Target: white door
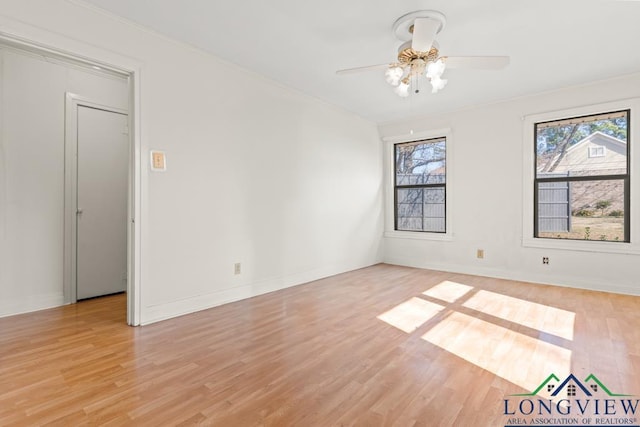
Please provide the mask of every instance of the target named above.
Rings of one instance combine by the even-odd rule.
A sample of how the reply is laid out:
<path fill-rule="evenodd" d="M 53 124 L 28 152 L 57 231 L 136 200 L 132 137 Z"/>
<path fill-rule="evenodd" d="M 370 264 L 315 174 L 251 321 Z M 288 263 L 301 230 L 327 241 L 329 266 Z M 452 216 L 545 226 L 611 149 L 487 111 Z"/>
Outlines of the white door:
<path fill-rule="evenodd" d="M 127 115 L 79 105 L 77 111 L 77 226 L 76 276 L 77 300 L 125 291 L 127 272 L 127 201 L 128 179 L 128 157 L 129 149 L 127 131 Z"/>

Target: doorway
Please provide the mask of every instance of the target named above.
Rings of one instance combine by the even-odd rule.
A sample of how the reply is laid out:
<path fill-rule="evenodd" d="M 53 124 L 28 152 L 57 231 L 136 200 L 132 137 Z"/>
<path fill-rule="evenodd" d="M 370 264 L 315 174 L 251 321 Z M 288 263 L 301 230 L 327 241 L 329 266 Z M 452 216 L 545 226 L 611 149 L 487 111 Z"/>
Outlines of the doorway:
<path fill-rule="evenodd" d="M 106 58 L 105 62 L 56 50 L 3 33 L 0 37 L 1 52 L 13 54 L 10 73 L 2 73 L 3 87 L 13 89 L 3 92 L 3 98 L 10 95 L 19 100 L 20 109 L 15 108 L 15 102 L 6 102 L 13 113 L 10 123 L 14 132 L 2 140 L 9 148 L 5 172 L 16 176 L 9 180 L 11 194 L 24 194 L 12 210 L 27 213 L 11 216 L 13 234 L 28 233 L 37 251 L 29 250 L 26 245 L 18 246 L 14 256 L 19 260 L 23 251 L 29 256 L 34 273 L 29 275 L 27 284 L 38 283 L 42 286 L 23 286 L 12 302 L 11 309 L 1 313 L 18 314 L 74 302 L 85 297 L 126 289 L 127 323 L 134 326 L 140 324 L 140 305 L 139 284 L 140 278 L 141 156 L 139 124 L 139 79 L 141 64 L 113 53 L 91 48 L 87 52 Z M 119 176 L 120 200 L 124 199 L 125 210 L 117 214 L 125 219 L 118 224 L 117 240 L 125 241 L 125 250 L 112 258 L 117 260 L 117 278 L 118 288 L 96 287 L 90 295 L 77 290 L 78 273 L 82 278 L 83 266 L 78 272 L 78 243 L 83 244 L 83 223 L 78 227 L 78 217 L 87 210 L 78 204 L 77 184 L 86 182 L 78 179 L 77 147 L 78 113 L 82 122 L 91 114 L 97 122 L 113 120 L 126 123 L 121 137 L 126 140 L 124 158 L 125 171 Z M 37 117 L 45 123 L 35 122 L 32 116 L 16 116 L 34 105 L 39 107 Z M 42 200 L 48 210 L 27 210 L 33 200 Z M 27 214 L 41 220 L 47 228 L 33 226 L 33 221 L 25 221 Z M 107 264 L 104 255 L 92 253 L 92 259 L 100 258 L 95 264 L 100 267 Z M 125 80 L 126 94 L 110 89 Z M 97 80 L 112 81 L 105 86 L 93 86 Z M 87 194 L 102 194 L 102 190 L 93 189 Z M 111 239 L 111 234 L 103 233 L 101 240 Z M 92 243 L 84 245 L 100 249 L 102 245 Z M 91 99 L 83 99 L 71 93 L 80 93 Z M 71 150 L 68 144 L 72 137 L 75 147 Z M 80 254 L 80 265 L 86 264 Z M 42 275 L 45 280 L 32 280 Z M 80 190 L 80 201 L 85 200 Z M 85 270 L 96 270 L 95 265 Z M 10 273 L 19 273 L 19 267 Z M 12 84 L 16 78 L 20 85 Z M 5 71 L 8 61 L 3 61 Z"/>
<path fill-rule="evenodd" d="M 71 187 L 67 190 L 75 201 L 75 218 L 69 218 L 75 230 L 75 239 L 72 239 L 71 258 L 73 275 L 71 286 L 76 292 L 76 301 L 126 291 L 127 285 L 127 184 L 129 157 L 128 116 L 126 111 L 93 103 L 68 93 L 70 109 L 65 113 L 72 116 L 68 120 L 75 123 L 67 142 L 67 149 L 76 160 L 66 167 L 72 173 Z"/>
<path fill-rule="evenodd" d="M 2 143 L 5 149 L 5 184 L 11 184 L 2 195 L 18 194 L 22 196 L 12 209 L 25 214 L 12 214 L 9 226 L 16 236 L 26 232 L 34 244 L 11 246 L 14 258 L 34 267 L 25 284 L 0 314 L 6 315 L 25 313 L 77 301 L 76 275 L 77 201 L 75 188 L 71 192 L 72 184 L 77 185 L 77 170 L 68 166 L 77 165 L 75 158 L 77 151 L 69 150 L 67 144 L 78 119 L 69 113 L 72 100 L 87 107 L 86 111 L 108 111 L 120 116 L 128 125 L 126 170 L 122 176 L 126 184 L 125 191 L 125 273 L 120 272 L 119 282 L 126 285 L 127 324 L 135 326 L 140 324 L 140 315 L 141 203 L 141 189 L 142 185 L 139 113 L 140 72 L 142 65 L 133 59 L 92 47 L 87 47 L 87 55 L 76 55 L 7 34 L 3 32 L 0 36 L 0 54 L 13 54 L 10 73 L 0 73 L 4 90 L 0 93 L 3 97 L 14 96 L 4 104 L 11 108 L 11 134 L 3 134 Z M 34 122 L 34 116 L 17 116 L 25 110 L 31 111 L 35 105 L 40 109 L 36 117 L 45 123 Z M 23 264 L 13 262 L 5 278 L 18 275 Z M 127 88 L 124 101 L 121 93 L 113 90 L 114 84 L 125 80 Z M 34 200 L 40 201 L 47 209 L 28 210 Z M 45 225 L 36 227 L 27 215 L 33 216 Z M 105 86 L 95 87 L 92 81 L 112 81 Z M 80 93 L 92 99 L 74 98 L 73 93 Z M 90 54 L 101 56 L 104 60 L 88 59 Z M 7 61 L 2 61 L 3 71 L 7 71 Z M 57 70 L 52 77 L 49 73 L 51 69 Z M 103 105 L 91 103 L 99 99 Z M 124 110 L 112 109 L 113 104 Z"/>

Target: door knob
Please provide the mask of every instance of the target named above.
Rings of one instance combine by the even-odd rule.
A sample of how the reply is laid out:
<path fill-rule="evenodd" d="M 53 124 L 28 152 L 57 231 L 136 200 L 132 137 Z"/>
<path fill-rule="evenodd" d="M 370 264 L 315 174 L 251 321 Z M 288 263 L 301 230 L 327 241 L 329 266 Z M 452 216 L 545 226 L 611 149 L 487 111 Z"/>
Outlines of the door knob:
<path fill-rule="evenodd" d="M 77 215 L 81 215 L 83 213 L 83 209 L 79 208 L 77 210 Z"/>

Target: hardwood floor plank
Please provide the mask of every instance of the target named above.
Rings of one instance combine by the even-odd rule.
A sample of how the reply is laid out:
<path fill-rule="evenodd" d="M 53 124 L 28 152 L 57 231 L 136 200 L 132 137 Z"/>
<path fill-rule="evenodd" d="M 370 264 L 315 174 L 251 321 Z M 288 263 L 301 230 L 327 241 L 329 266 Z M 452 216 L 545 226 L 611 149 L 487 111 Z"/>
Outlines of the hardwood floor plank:
<path fill-rule="evenodd" d="M 378 265 L 139 328 L 126 327 L 125 295 L 116 295 L 34 313 L 0 319 L 0 426 L 62 425 L 149 426 L 167 425 L 242 426 L 428 426 L 505 425 L 502 402 L 510 394 L 531 392 L 549 373 L 574 374 L 582 379 L 593 372 L 614 392 L 640 395 L 640 297 L 636 297 L 386 265 Z"/>

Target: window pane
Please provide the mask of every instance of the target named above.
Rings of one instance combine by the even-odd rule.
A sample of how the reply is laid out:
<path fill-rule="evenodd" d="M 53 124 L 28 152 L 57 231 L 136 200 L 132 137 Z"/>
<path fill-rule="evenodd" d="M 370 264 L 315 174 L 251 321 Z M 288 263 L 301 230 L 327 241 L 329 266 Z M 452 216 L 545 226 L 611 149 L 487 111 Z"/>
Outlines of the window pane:
<path fill-rule="evenodd" d="M 568 176 L 585 176 L 623 174 L 627 173 L 628 112 L 616 112 L 572 119 L 568 119 L 536 124 L 536 164 L 537 178 L 544 178 L 552 174 Z"/>
<path fill-rule="evenodd" d="M 407 189 L 399 188 L 397 191 L 397 229 L 404 231 L 416 231 L 445 232 L 445 189 L 441 187 L 435 188 L 413 188 Z"/>
<path fill-rule="evenodd" d="M 395 145 L 396 181 L 396 185 L 410 185 L 433 184 L 445 183 L 446 171 L 446 143 L 445 139 L 434 139 L 436 140 L 421 141 L 416 143 L 402 144 Z"/>
<path fill-rule="evenodd" d="M 604 180 L 602 181 L 544 182 L 538 183 L 538 204 L 537 209 L 538 233 L 536 237 L 570 239 L 612 241 L 627 241 L 624 232 L 624 180 Z"/>

